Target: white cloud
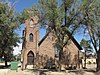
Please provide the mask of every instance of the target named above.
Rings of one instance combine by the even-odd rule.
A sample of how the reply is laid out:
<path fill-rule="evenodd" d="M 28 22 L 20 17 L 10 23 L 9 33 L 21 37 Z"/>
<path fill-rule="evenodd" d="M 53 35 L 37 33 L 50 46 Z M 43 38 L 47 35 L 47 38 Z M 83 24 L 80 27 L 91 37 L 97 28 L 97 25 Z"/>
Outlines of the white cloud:
<path fill-rule="evenodd" d="M 15 47 L 12 49 L 14 49 L 13 53 L 15 54 L 13 55 L 18 55 L 16 54 L 21 53 L 22 47 L 22 43 L 18 43 L 19 47 Z"/>

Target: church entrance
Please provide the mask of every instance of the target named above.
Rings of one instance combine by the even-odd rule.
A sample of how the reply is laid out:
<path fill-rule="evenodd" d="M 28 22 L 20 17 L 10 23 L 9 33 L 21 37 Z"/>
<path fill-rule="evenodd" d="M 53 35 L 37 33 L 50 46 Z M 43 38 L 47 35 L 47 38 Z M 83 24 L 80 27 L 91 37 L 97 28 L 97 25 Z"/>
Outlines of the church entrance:
<path fill-rule="evenodd" d="M 27 65 L 33 65 L 34 61 L 34 54 L 31 50 L 27 55 Z"/>

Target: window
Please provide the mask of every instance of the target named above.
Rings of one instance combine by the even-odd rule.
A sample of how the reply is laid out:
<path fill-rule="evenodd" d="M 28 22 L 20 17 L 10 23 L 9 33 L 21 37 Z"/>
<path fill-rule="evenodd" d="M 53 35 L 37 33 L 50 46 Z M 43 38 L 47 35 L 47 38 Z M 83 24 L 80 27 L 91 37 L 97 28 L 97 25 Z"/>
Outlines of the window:
<path fill-rule="evenodd" d="M 33 36 L 32 32 L 29 36 L 29 41 L 32 42 L 33 42 Z"/>
<path fill-rule="evenodd" d="M 34 20 L 32 18 L 30 21 L 30 27 L 33 27 L 34 23 Z"/>
<path fill-rule="evenodd" d="M 54 47 L 54 51 L 55 57 L 59 57 L 59 51 L 57 47 L 55 45 Z"/>

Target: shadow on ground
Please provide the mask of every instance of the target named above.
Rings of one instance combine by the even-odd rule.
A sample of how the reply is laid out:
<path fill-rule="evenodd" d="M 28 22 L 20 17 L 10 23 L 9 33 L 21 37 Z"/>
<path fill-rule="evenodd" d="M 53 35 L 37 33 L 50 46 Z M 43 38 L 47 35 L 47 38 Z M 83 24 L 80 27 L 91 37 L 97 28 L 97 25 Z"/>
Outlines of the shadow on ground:
<path fill-rule="evenodd" d="M 62 71 L 61 70 L 62 74 L 66 75 L 68 74 L 69 75 L 100 75 L 100 72 L 96 72 L 96 70 L 94 69 L 80 69 L 78 70 L 68 70 Z M 26 69 L 25 72 L 28 72 L 33 74 L 34 73 L 36 75 L 46 75 L 46 72 L 48 75 L 50 71 L 51 74 L 50 75 L 54 74 L 53 73 L 53 72 L 56 73 L 57 71 L 57 74 L 56 75 L 60 72 L 58 71 L 51 70 L 45 69 L 38 69 L 40 70 L 34 69 Z M 60 75 L 61 75 L 61 74 L 60 74 Z"/>
<path fill-rule="evenodd" d="M 87 75 L 85 74 L 89 75 L 87 74 L 92 75 L 100 75 L 100 72 L 98 72 L 94 69 L 83 69 L 81 70 L 71 70 L 67 72 L 70 73 L 75 73 L 77 75 Z"/>
<path fill-rule="evenodd" d="M 0 65 L 0 69 L 9 69 L 10 67 L 10 65 L 6 66 L 2 65 Z"/>
<path fill-rule="evenodd" d="M 42 75 L 46 75 L 45 72 L 49 72 L 49 70 L 45 69 L 39 69 L 41 70 L 33 69 L 27 69 L 26 72 L 37 73 L 35 74 Z"/>

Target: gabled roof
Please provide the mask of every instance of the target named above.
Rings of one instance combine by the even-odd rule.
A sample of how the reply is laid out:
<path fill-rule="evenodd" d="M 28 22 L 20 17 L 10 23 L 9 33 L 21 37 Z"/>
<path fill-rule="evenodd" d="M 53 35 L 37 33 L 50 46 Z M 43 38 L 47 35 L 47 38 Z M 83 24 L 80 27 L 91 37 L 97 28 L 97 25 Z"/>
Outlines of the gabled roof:
<path fill-rule="evenodd" d="M 40 46 L 42 42 L 46 39 L 50 32 L 47 32 L 46 34 L 38 44 L 38 46 Z"/>
<path fill-rule="evenodd" d="M 70 38 L 80 51 L 81 49 L 82 51 L 82 48 L 76 40 L 71 34 L 68 30 L 67 35 L 71 37 Z M 65 45 L 66 45 L 66 44 L 65 43 Z"/>
<path fill-rule="evenodd" d="M 82 48 L 72 35 L 71 35 L 69 31 L 67 35 L 71 37 L 70 38 L 80 51 L 81 49 L 82 51 Z M 46 34 L 38 44 L 39 47 L 45 39 L 46 39 L 50 32 L 50 31 L 46 33 Z M 65 46 L 67 44 L 66 42 Z"/>
<path fill-rule="evenodd" d="M 79 50 L 82 50 L 82 48 L 73 36 L 72 35 L 71 39 L 75 45 L 76 45 Z"/>

